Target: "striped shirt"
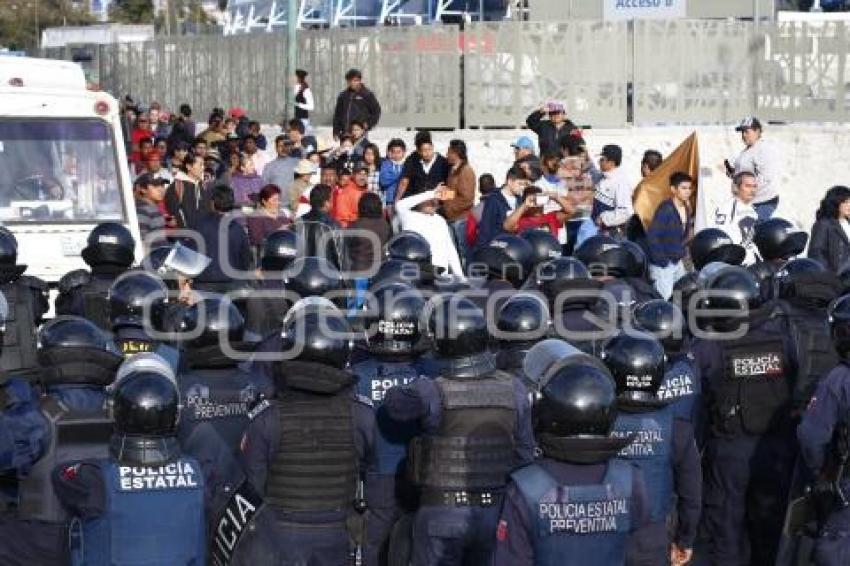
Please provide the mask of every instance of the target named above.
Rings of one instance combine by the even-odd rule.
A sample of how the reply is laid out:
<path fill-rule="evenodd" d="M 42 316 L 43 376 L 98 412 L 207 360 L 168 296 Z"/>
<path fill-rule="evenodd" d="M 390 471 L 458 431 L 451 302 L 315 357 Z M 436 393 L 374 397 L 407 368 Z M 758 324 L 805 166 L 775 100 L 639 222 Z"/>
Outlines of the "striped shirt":
<path fill-rule="evenodd" d="M 140 233 L 143 242 L 148 250 L 154 247 L 158 244 L 164 242 L 164 238 L 158 238 L 153 242 L 148 242 L 148 234 L 165 229 L 165 218 L 157 206 L 157 205 L 147 201 L 136 199 L 135 204 Z"/>

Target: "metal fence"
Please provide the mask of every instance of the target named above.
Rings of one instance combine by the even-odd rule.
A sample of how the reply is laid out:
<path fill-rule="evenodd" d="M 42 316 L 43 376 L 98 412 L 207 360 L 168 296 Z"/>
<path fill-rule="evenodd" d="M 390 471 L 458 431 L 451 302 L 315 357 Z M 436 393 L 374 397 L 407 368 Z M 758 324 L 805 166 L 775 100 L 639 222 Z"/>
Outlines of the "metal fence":
<path fill-rule="evenodd" d="M 704 20 L 613 22 L 592 21 L 472 23 L 464 30 L 451 26 L 311 30 L 298 32 L 298 64 L 309 71 L 318 109 L 311 116 L 316 124 L 329 124 L 346 69 L 357 66 L 383 106 L 381 125 L 400 127 L 513 127 L 523 123 L 527 114 L 550 97 L 564 99 L 575 122 L 600 127 L 663 123 L 729 123 L 749 113 L 774 121 L 850 121 L 850 101 L 847 90 L 850 29 L 842 22 L 815 24 L 788 22 L 757 26 L 751 22 Z M 120 97 L 128 92 L 141 101 L 157 100 L 173 108 L 185 101 L 202 113 L 215 106 L 243 106 L 265 123 L 280 121 L 289 75 L 286 66 L 286 34 L 275 33 L 224 37 L 210 36 L 158 39 L 154 42 L 101 46 L 88 64 L 105 89 Z M 65 49 L 45 55 L 66 58 L 74 49 Z"/>

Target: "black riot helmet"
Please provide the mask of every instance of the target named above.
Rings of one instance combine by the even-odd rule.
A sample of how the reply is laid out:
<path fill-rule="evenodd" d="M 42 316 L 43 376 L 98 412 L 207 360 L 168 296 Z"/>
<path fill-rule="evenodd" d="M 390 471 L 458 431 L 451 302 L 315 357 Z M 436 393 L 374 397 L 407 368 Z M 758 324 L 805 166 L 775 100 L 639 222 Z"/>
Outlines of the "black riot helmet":
<path fill-rule="evenodd" d="M 804 231 L 800 230 L 787 220 L 773 217 L 757 223 L 754 228 L 753 241 L 757 248 L 762 259 L 766 261 L 786 260 L 803 252 L 808 241 L 808 236 Z"/>
<path fill-rule="evenodd" d="M 529 275 L 533 264 L 534 251 L 529 242 L 515 235 L 503 234 L 498 236 L 476 251 L 473 257 L 473 263 L 482 264 L 487 268 L 488 278 L 507 280 L 514 288 L 520 288 Z"/>
<path fill-rule="evenodd" d="M 423 282 L 423 270 L 421 264 L 397 259 L 389 259 L 382 264 L 375 275 L 369 280 L 369 289 L 375 289 L 387 283 L 401 283 L 409 285 L 413 287 L 420 288 Z"/>
<path fill-rule="evenodd" d="M 261 268 L 266 271 L 283 271 L 294 261 L 297 256 L 298 245 L 296 232 L 288 230 L 277 230 L 267 236 L 264 242 L 260 262 Z"/>
<path fill-rule="evenodd" d="M 284 284 L 287 291 L 294 292 L 302 298 L 312 296 L 321 296 L 341 290 L 343 286 L 343 279 L 340 271 L 324 258 L 318 257 L 303 257 L 295 260 L 283 274 Z"/>
<path fill-rule="evenodd" d="M 756 309 L 762 306 L 765 301 L 759 284 L 754 274 L 745 268 L 738 266 L 728 266 L 720 269 L 709 277 L 705 284 L 706 296 L 705 305 L 708 310 L 736 310 L 741 311 L 749 309 Z"/>
<path fill-rule="evenodd" d="M 534 229 L 525 231 L 519 236 L 530 244 L 532 248 L 532 264 L 537 265 L 558 258 L 562 256 L 562 246 L 558 239 L 547 230 L 541 230 Z"/>
<path fill-rule="evenodd" d="M 635 328 L 659 339 L 666 353 L 670 355 L 681 352 L 684 340 L 685 326 L 685 319 L 679 307 L 671 302 L 659 299 L 654 299 L 643 303 L 637 306 L 632 313 L 632 317 Z"/>
<path fill-rule="evenodd" d="M 420 324 L 420 318 L 426 303 L 422 294 L 416 288 L 397 282 L 386 284 L 375 290 L 369 301 L 371 307 L 367 310 L 364 322 L 367 329 L 374 333 L 369 336 L 369 351 L 379 355 L 394 355 L 407 356 L 416 353 L 421 343 L 422 335 Z"/>
<path fill-rule="evenodd" d="M 844 295 L 836 300 L 828 309 L 828 317 L 833 345 L 840 358 L 845 361 L 850 360 L 850 295 Z"/>
<path fill-rule="evenodd" d="M 388 259 L 395 259 L 417 263 L 431 263 L 431 251 L 429 242 L 422 236 L 416 232 L 408 231 L 404 231 L 391 238 L 387 244 L 386 252 Z"/>
<path fill-rule="evenodd" d="M 112 284 L 108 292 L 108 301 L 110 324 L 112 330 L 127 326 L 144 327 L 146 317 L 149 325 L 155 329 L 162 329 L 164 312 L 168 298 L 168 288 L 162 279 L 151 273 L 144 271 L 130 271 L 119 276 Z"/>
<path fill-rule="evenodd" d="M 349 363 L 353 346 L 352 339 L 352 330 L 345 316 L 339 309 L 327 307 L 297 309 L 298 302 L 284 321 L 282 333 L 282 353 L 294 361 L 309 362 L 327 365 L 339 369 L 345 368 Z"/>
<path fill-rule="evenodd" d="M 500 335 L 499 340 L 503 342 L 524 343 L 532 343 L 545 337 L 549 329 L 551 321 L 548 306 L 543 298 L 535 294 L 523 292 L 515 295 L 504 303 L 498 313 L 496 325 Z"/>
<path fill-rule="evenodd" d="M 123 363 L 117 373 L 115 384 L 111 389 L 111 405 L 116 435 L 122 436 L 137 436 L 153 438 L 172 437 L 176 434 L 180 411 L 180 394 L 173 371 L 166 361 L 155 354 L 143 353 L 129 359 Z"/>
<path fill-rule="evenodd" d="M 772 298 L 772 293 L 774 278 L 778 269 L 776 265 L 770 261 L 759 261 L 746 267 L 756 278 L 766 300 Z"/>
<path fill-rule="evenodd" d="M 457 358 L 481 354 L 487 350 L 489 343 L 489 336 L 486 319 L 482 311 L 467 298 L 458 296 L 438 295 L 431 299 L 426 307 L 424 314 L 427 318 L 428 333 L 432 336 L 435 349 L 440 356 L 447 358 Z"/>
<path fill-rule="evenodd" d="M 774 282 L 777 298 L 789 300 L 801 299 L 806 303 L 813 306 L 824 307 L 841 294 L 843 287 L 841 280 L 833 273 L 828 270 L 819 261 L 808 258 L 796 258 L 789 261 L 777 271 L 774 277 Z"/>
<path fill-rule="evenodd" d="M 113 381 L 115 373 L 123 358 L 109 335 L 92 322 L 84 318 L 75 316 L 60 316 L 43 325 L 38 336 L 38 351 L 37 356 L 40 369 L 40 378 L 45 385 L 62 384 L 81 384 L 105 386 Z"/>
<path fill-rule="evenodd" d="M 535 400 L 532 409 L 532 418 L 536 436 L 546 434 L 563 438 L 572 438 L 601 439 L 609 436 L 617 416 L 616 390 L 614 380 L 609 372 L 587 356 L 577 355 L 559 365 L 558 369 L 553 372 Z"/>
<path fill-rule="evenodd" d="M 190 349 L 198 349 L 218 345 L 225 340 L 229 343 L 239 343 L 244 339 L 245 325 L 244 317 L 228 297 L 216 295 L 208 295 L 185 310 L 176 328 L 175 338 L 182 341 Z"/>
<path fill-rule="evenodd" d="M 570 286 L 567 282 L 574 281 L 589 281 L 591 277 L 587 267 L 581 261 L 574 257 L 560 257 L 539 265 L 536 270 L 536 285 L 542 291 L 549 301 L 553 302 L 559 293 Z"/>
<path fill-rule="evenodd" d="M 8 267 L 15 266 L 17 262 L 18 248 L 18 243 L 13 233 L 4 227 L 0 227 L 0 266 Z"/>
<path fill-rule="evenodd" d="M 634 331 L 620 333 L 608 340 L 603 349 L 601 358 L 610 371 L 616 384 L 618 395 L 625 400 L 636 401 L 651 401 L 655 399 L 665 373 L 666 359 L 664 349 L 661 343 L 651 335 Z"/>
<path fill-rule="evenodd" d="M 744 247 L 734 243 L 725 231 L 717 228 L 706 228 L 696 233 L 690 245 L 690 252 L 696 271 L 700 270 L 706 265 L 713 262 L 720 262 L 732 265 L 740 265 L 746 257 L 746 251 Z"/>
<path fill-rule="evenodd" d="M 82 251 L 82 258 L 91 267 L 106 264 L 116 265 L 122 267 L 128 267 L 132 264 L 134 259 L 135 241 L 130 232 L 124 225 L 114 222 L 107 222 L 97 225 L 90 233 L 87 240 L 87 245 Z"/>
<path fill-rule="evenodd" d="M 642 268 L 632 250 L 627 248 L 620 242 L 609 236 L 603 235 L 598 235 L 587 238 L 575 252 L 576 257 L 586 265 L 594 277 L 608 276 L 615 277 L 633 277 L 640 276 Z"/>

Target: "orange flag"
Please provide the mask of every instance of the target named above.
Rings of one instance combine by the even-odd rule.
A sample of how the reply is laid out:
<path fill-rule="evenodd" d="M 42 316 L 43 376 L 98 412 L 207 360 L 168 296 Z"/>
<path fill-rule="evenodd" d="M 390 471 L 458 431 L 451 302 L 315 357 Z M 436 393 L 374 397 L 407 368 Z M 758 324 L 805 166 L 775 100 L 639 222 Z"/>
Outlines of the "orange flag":
<path fill-rule="evenodd" d="M 635 212 L 640 218 L 644 228 L 648 228 L 655 212 L 660 203 L 671 196 L 669 179 L 672 174 L 678 171 L 686 173 L 693 178 L 692 210 L 695 210 L 697 198 L 699 171 L 699 154 L 697 136 L 695 131 L 679 145 L 662 163 L 658 168 L 640 182 L 633 194 L 633 204 Z"/>

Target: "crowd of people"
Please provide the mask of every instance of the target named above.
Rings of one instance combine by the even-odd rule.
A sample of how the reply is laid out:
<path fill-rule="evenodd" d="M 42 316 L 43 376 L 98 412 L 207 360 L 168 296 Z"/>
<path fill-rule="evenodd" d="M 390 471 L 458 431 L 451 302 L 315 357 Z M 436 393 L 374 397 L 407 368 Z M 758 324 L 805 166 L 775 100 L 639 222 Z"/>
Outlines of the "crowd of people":
<path fill-rule="evenodd" d="M 683 170 L 669 176 L 670 192 L 645 226 L 636 218 L 620 146 L 605 144 L 596 163 L 562 103 L 551 101 L 528 117 L 537 141 L 521 135 L 503 184 L 472 169 L 465 141 L 455 138 L 440 156 L 428 131 L 416 132 L 410 154 L 405 140 L 392 139 L 383 154 L 368 138 L 380 117 L 380 105 L 353 69 L 334 113 L 334 147 L 312 134 L 308 111 L 315 105 L 302 70 L 294 87 L 299 113 L 270 145 L 243 108 L 211 112 L 206 130 L 196 132 L 188 105 L 171 118 L 158 103 L 136 109 L 128 147 L 144 254 L 125 225 L 104 222 L 93 230 L 81 255 L 88 266 L 61 278 L 51 321 L 46 286 L 18 263 L 16 237 L 0 228 L 0 314 L 3 318 L 0 397 L 0 470 L 4 475 L 0 524 L 0 564 L 34 564 L 453 565 L 843 565 L 850 554 L 846 464 L 850 455 L 850 270 L 850 188 L 835 187 L 826 192 L 811 236 L 775 214 L 781 193 L 775 162 L 755 117 L 739 123 L 744 150 L 726 166 L 731 191 L 704 229 L 694 232 L 694 180 Z M 663 155 L 648 149 L 641 163 L 644 177 L 662 165 Z"/>

